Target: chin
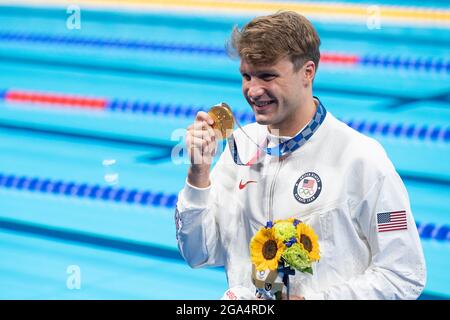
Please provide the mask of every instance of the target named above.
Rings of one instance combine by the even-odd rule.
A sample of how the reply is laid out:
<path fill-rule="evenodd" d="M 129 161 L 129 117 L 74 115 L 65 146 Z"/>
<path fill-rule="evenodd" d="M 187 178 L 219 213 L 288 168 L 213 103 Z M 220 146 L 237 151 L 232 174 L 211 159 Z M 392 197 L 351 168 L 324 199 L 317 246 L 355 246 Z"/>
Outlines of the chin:
<path fill-rule="evenodd" d="M 255 115 L 255 119 L 258 124 L 263 125 L 267 125 L 271 124 L 271 122 L 267 117 Z"/>
<path fill-rule="evenodd" d="M 261 111 L 256 111 L 253 107 L 253 111 L 255 118 L 256 122 L 261 125 L 268 125 L 273 123 L 274 118 L 276 115 L 276 114 L 275 110 L 272 110 L 272 106 L 270 109 Z"/>

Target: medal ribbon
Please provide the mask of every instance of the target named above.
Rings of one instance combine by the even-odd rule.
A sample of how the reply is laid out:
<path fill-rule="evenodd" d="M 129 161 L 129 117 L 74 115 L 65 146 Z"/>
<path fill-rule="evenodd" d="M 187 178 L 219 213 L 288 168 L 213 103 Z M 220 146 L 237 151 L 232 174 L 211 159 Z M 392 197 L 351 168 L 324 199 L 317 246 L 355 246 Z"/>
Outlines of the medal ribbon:
<path fill-rule="evenodd" d="M 267 147 L 267 139 L 259 146 L 243 129 L 235 117 L 236 123 L 241 131 L 257 146 L 258 150 L 256 154 L 249 162 L 245 163 L 241 161 L 234 136 L 234 134 L 230 135 L 227 139 L 229 147 L 233 160 L 237 165 L 250 166 L 258 161 L 262 153 L 272 156 L 282 157 L 283 156 L 292 153 L 306 143 L 312 136 L 320 126 L 324 120 L 327 112 L 323 105 L 317 97 L 314 97 L 319 103 L 315 114 L 311 120 L 304 129 L 295 136 L 283 142 L 275 147 Z"/>

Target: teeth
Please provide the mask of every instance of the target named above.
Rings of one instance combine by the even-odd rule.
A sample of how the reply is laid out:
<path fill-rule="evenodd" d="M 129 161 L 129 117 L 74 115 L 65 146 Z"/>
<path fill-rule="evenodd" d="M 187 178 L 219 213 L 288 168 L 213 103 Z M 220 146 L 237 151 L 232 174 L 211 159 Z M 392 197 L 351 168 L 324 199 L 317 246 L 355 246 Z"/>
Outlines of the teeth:
<path fill-rule="evenodd" d="M 272 103 L 274 101 L 267 101 L 263 102 L 258 102 L 256 103 L 255 101 L 255 105 L 259 106 L 260 107 L 265 106 Z"/>

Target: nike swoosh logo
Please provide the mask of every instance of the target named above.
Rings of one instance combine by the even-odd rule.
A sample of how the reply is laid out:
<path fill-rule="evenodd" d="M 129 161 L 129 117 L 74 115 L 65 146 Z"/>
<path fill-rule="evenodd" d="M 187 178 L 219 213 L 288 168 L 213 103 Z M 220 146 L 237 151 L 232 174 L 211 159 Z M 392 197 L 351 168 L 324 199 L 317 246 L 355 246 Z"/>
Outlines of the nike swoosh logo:
<path fill-rule="evenodd" d="M 256 183 L 257 181 L 250 180 L 243 184 L 241 179 L 239 186 L 239 189 L 242 190 L 247 184 L 252 183 Z"/>

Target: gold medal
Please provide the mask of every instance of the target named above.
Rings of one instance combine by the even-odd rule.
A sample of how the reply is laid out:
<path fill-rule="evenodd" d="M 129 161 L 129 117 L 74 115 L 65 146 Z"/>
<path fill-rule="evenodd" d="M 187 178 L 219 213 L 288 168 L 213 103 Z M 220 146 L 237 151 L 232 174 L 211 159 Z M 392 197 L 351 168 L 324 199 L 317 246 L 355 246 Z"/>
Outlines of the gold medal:
<path fill-rule="evenodd" d="M 230 107 L 225 103 L 221 103 L 214 106 L 208 111 L 209 116 L 213 119 L 214 123 L 213 125 L 213 129 L 217 130 L 221 133 L 222 139 L 228 138 L 232 133 L 234 126 L 234 119 L 233 114 Z"/>

